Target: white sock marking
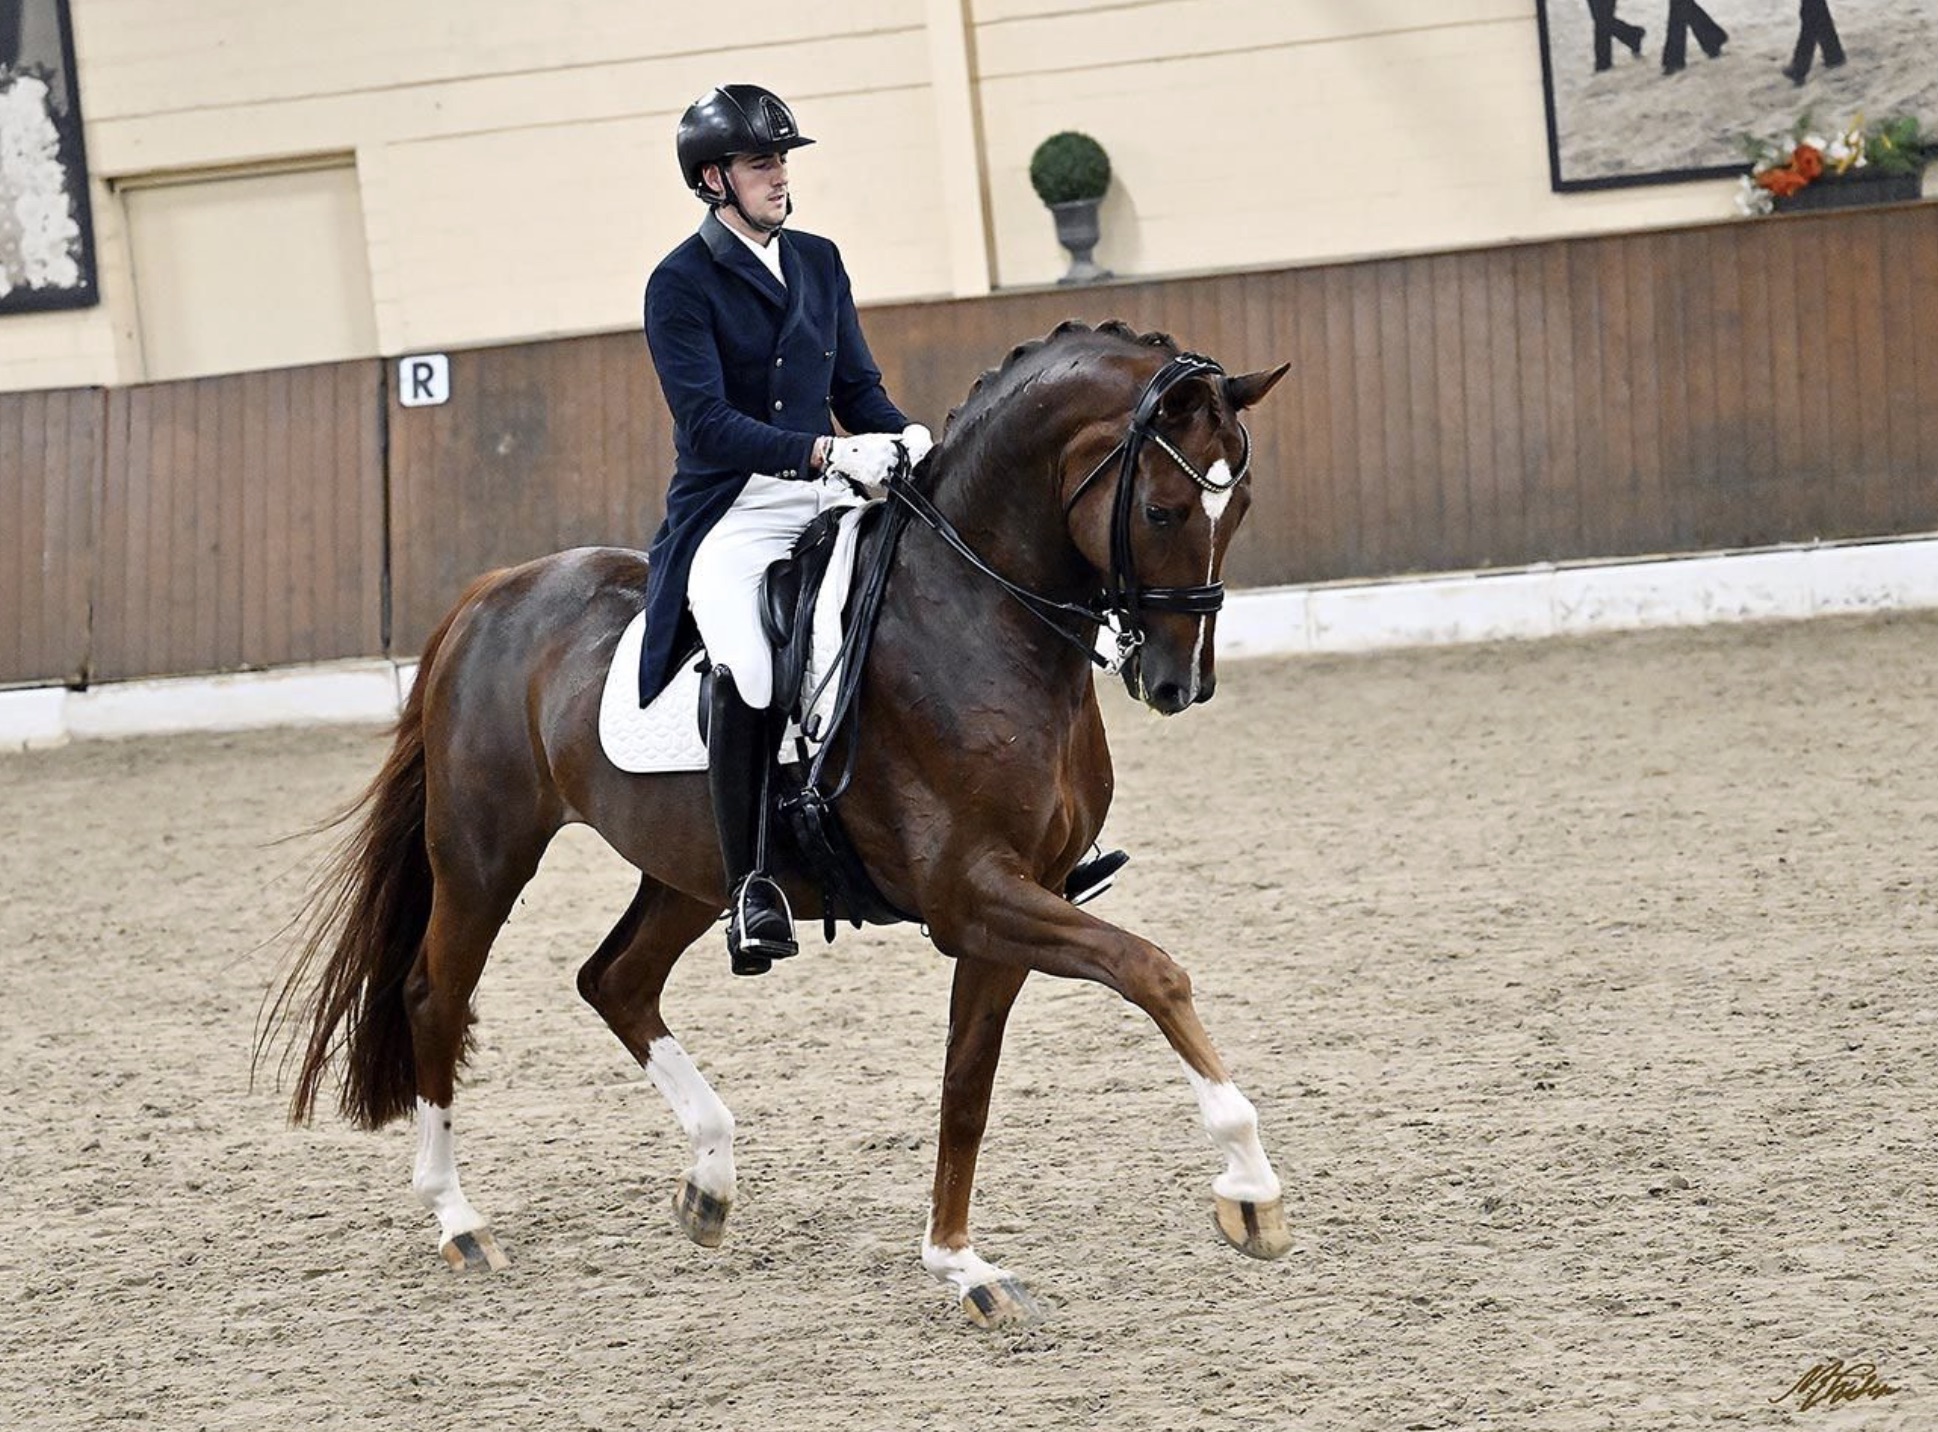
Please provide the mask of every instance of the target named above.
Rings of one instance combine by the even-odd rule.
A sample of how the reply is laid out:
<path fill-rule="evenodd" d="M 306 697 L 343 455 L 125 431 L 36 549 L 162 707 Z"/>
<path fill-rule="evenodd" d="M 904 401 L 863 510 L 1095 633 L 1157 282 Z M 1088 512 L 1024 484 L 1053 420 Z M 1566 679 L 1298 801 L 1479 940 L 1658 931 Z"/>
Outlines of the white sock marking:
<path fill-rule="evenodd" d="M 728 1203 L 733 1200 L 736 1182 L 732 1145 L 735 1126 L 734 1118 L 676 1039 L 668 1035 L 650 1042 L 645 1070 L 673 1112 L 694 1151 L 695 1163 L 687 1175 L 696 1186 Z"/>
<path fill-rule="evenodd" d="M 921 1252 L 924 1268 L 935 1278 L 950 1285 L 959 1300 L 976 1288 L 992 1285 L 1012 1276 L 1003 1269 L 982 1259 L 968 1246 L 958 1249 L 948 1249 L 935 1245 L 926 1231 Z"/>
<path fill-rule="evenodd" d="M 1213 1183 L 1214 1192 L 1223 1197 L 1243 1202 L 1268 1203 L 1281 1197 L 1281 1185 L 1264 1152 L 1258 1136 L 1256 1109 L 1231 1082 L 1212 1083 L 1186 1065 L 1184 1069 L 1198 1100 L 1205 1125 L 1215 1146 L 1226 1155 L 1227 1169 Z"/>
<path fill-rule="evenodd" d="M 489 1221 L 470 1204 L 461 1190 L 456 1162 L 451 1109 L 435 1106 L 420 1097 L 417 1101 L 418 1139 L 412 1183 L 413 1190 L 421 1203 L 436 1216 L 441 1230 L 440 1247 L 459 1235 L 487 1227 Z"/>

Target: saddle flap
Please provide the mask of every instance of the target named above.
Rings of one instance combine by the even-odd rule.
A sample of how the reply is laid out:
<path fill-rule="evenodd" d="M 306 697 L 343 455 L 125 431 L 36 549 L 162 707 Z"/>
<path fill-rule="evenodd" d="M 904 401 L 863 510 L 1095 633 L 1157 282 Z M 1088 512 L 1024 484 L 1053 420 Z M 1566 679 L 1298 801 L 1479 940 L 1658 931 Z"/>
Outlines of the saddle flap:
<path fill-rule="evenodd" d="M 789 712 L 795 708 L 810 661 L 814 607 L 838 545 L 840 526 L 850 509 L 843 507 L 825 511 L 809 522 L 796 539 L 789 556 L 770 564 L 763 575 L 760 597 L 760 615 L 763 631 L 774 654 L 774 705 Z"/>

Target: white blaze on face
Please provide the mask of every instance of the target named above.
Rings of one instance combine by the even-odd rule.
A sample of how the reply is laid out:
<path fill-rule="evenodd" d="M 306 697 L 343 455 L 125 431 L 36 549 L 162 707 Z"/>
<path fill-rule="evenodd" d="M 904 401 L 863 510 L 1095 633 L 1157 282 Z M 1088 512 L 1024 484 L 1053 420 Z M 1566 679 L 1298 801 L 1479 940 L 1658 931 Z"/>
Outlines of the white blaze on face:
<path fill-rule="evenodd" d="M 412 1184 L 419 1201 L 437 1217 L 441 1231 L 441 1243 L 488 1226 L 488 1221 L 463 1197 L 456 1164 L 451 1109 L 432 1105 L 421 1098 L 417 1099 L 418 1137 Z"/>
<path fill-rule="evenodd" d="M 1265 1155 L 1258 1136 L 1256 1109 L 1231 1082 L 1212 1083 L 1186 1065 L 1185 1071 L 1198 1100 L 1205 1125 L 1214 1144 L 1227 1158 L 1227 1170 L 1213 1181 L 1214 1193 L 1241 1202 L 1268 1203 L 1280 1198 L 1281 1186 Z"/>
<path fill-rule="evenodd" d="M 645 1071 L 673 1112 L 694 1151 L 695 1163 L 688 1176 L 695 1186 L 729 1203 L 735 1195 L 735 1170 L 732 1147 L 735 1124 L 731 1112 L 712 1089 L 677 1040 L 668 1034 L 649 1043 Z"/>
<path fill-rule="evenodd" d="M 1231 499 L 1233 491 L 1228 463 L 1222 458 L 1212 462 L 1206 473 L 1207 480 L 1218 490 L 1207 488 L 1201 494 L 1202 503 L 1215 529 Z"/>
<path fill-rule="evenodd" d="M 1207 565 L 1206 586 L 1213 580 L 1216 560 L 1217 527 L 1231 499 L 1232 489 L 1227 485 L 1220 490 L 1204 489 L 1201 493 L 1201 500 L 1210 522 Z M 1209 617 L 1200 617 L 1190 667 L 1190 697 L 1194 703 L 1201 688 L 1202 655 L 1208 628 Z M 1228 464 L 1221 458 L 1210 464 L 1205 475 L 1212 484 L 1228 484 L 1231 480 Z"/>

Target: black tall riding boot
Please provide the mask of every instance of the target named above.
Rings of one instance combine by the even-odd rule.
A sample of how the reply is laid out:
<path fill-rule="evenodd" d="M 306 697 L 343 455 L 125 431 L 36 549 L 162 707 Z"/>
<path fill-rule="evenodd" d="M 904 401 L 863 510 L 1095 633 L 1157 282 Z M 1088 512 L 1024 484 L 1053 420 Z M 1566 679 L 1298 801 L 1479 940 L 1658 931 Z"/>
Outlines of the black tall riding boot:
<path fill-rule="evenodd" d="M 713 669 L 707 738 L 710 786 L 730 901 L 727 941 L 734 974 L 765 974 L 772 960 L 797 954 L 791 913 L 780 887 L 764 873 L 766 781 L 777 741 L 768 712 L 752 709 L 741 698 L 725 665 Z"/>

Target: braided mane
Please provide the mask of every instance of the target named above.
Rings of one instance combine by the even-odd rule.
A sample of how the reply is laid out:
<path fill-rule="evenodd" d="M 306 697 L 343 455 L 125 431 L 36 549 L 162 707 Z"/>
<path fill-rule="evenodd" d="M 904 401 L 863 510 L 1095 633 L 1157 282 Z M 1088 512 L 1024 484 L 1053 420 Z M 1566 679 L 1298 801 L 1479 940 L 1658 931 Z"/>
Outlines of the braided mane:
<path fill-rule="evenodd" d="M 1093 328 L 1080 320 L 1070 319 L 1061 323 L 1043 338 L 1026 341 L 1011 349 L 997 366 L 987 370 L 978 377 L 962 403 L 948 413 L 945 431 L 954 430 L 959 419 L 968 421 L 978 417 L 1002 395 L 1006 388 L 1005 379 L 1010 378 L 1024 361 L 1050 348 L 1057 347 L 1074 338 L 1101 336 L 1131 344 L 1156 348 L 1174 356 L 1180 350 L 1170 334 L 1157 331 L 1140 333 L 1121 320 L 1108 320 Z"/>

